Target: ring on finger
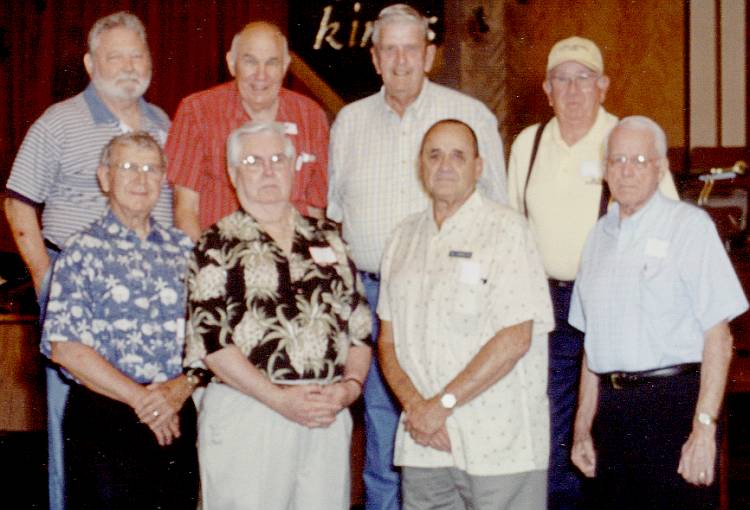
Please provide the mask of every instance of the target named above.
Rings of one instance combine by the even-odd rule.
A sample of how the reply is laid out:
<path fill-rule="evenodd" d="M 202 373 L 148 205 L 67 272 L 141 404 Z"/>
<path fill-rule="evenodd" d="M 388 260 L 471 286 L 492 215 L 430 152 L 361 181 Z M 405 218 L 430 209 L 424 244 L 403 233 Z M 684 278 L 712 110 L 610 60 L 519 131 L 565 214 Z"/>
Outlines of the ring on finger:
<path fill-rule="evenodd" d="M 154 410 L 152 414 L 153 414 L 154 417 L 158 417 L 160 413 L 159 412 L 158 410 Z"/>

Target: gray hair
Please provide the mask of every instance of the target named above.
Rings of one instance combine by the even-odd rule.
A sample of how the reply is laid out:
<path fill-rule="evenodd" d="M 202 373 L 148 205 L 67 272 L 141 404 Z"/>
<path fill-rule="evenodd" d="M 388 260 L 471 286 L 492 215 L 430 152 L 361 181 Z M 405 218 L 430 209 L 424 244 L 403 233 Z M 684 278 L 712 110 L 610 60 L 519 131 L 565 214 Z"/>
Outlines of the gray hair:
<path fill-rule="evenodd" d="M 237 167 L 241 162 L 241 144 L 242 138 L 251 135 L 267 132 L 276 134 L 282 138 L 284 142 L 283 153 L 293 162 L 296 156 L 295 148 L 291 139 L 287 136 L 285 124 L 273 121 L 250 121 L 231 132 L 227 140 L 227 162 L 229 167 Z"/>
<path fill-rule="evenodd" d="M 372 42 L 377 45 L 380 41 L 380 34 L 383 26 L 392 23 L 411 23 L 419 26 L 424 32 L 425 38 L 425 42 L 429 44 L 434 39 L 435 35 L 433 31 L 429 28 L 429 19 L 421 14 L 420 12 L 408 5 L 400 3 L 388 6 L 382 9 L 379 14 L 373 25 Z"/>
<path fill-rule="evenodd" d="M 240 31 L 235 34 L 232 40 L 229 52 L 231 56 L 231 60 L 236 60 L 237 56 L 237 46 L 243 33 L 254 28 L 262 26 L 266 27 L 273 31 L 277 37 L 281 38 L 283 45 L 284 59 L 289 60 L 288 42 L 286 37 L 276 24 L 263 21 L 258 21 L 249 23 L 243 27 Z"/>
<path fill-rule="evenodd" d="M 608 155 L 610 139 L 614 130 L 620 127 L 624 127 L 636 130 L 644 130 L 650 132 L 652 136 L 655 148 L 659 157 L 663 158 L 667 156 L 667 139 L 664 130 L 653 120 L 645 116 L 636 115 L 626 117 L 620 120 L 612 130 L 605 140 L 605 154 Z"/>
<path fill-rule="evenodd" d="M 120 11 L 98 19 L 94 24 L 90 30 L 88 36 L 88 53 L 94 53 L 99 44 L 99 40 L 102 33 L 120 27 L 129 29 L 134 31 L 147 46 L 147 41 L 145 27 L 138 17 L 127 11 Z"/>
<path fill-rule="evenodd" d="M 100 155 L 100 166 L 110 166 L 115 147 L 124 146 L 135 146 L 140 148 L 153 150 L 159 154 L 160 162 L 161 166 L 166 166 L 166 157 L 162 148 L 154 137 L 147 132 L 143 131 L 134 131 L 121 134 L 114 137 L 104 146 Z"/>

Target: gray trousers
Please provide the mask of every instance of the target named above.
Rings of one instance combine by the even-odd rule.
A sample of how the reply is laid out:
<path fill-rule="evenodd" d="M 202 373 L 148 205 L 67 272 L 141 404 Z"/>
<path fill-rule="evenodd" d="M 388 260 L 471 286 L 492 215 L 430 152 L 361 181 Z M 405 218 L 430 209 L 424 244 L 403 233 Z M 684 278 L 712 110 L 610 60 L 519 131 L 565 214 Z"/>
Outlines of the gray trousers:
<path fill-rule="evenodd" d="M 403 510 L 429 510 L 433 509 L 452 510 L 546 510 L 546 494 L 547 474 L 546 470 L 533 471 L 509 475 L 491 476 L 474 476 L 456 468 L 426 468 L 402 467 L 402 488 Z"/>

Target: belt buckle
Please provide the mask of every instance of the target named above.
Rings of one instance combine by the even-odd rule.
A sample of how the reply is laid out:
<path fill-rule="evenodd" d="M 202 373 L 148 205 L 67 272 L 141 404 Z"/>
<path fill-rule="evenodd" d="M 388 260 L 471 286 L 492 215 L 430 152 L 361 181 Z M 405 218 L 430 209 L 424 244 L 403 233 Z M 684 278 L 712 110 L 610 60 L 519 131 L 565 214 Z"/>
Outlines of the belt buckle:
<path fill-rule="evenodd" d="M 623 388 L 618 381 L 619 381 L 620 377 L 620 374 L 616 373 L 611 373 L 610 375 L 609 373 L 610 383 L 614 390 L 622 390 Z"/>

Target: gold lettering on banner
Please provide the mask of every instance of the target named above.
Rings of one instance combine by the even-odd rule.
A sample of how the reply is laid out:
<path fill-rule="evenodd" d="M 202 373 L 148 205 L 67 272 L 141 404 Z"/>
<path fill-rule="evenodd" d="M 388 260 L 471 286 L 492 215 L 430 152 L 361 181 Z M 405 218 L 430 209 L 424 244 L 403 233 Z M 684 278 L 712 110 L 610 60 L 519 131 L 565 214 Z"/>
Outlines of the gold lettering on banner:
<path fill-rule="evenodd" d="M 334 50 L 341 50 L 345 45 L 335 38 L 336 35 L 342 27 L 340 21 L 332 21 L 333 9 L 333 5 L 328 5 L 323 8 L 323 13 L 313 45 L 313 50 L 320 50 L 326 42 Z M 361 36 L 359 34 L 362 23 L 358 17 L 361 10 L 361 2 L 355 2 L 352 7 L 354 15 L 347 38 L 346 47 L 351 48 L 358 46 L 362 48 L 366 47 L 369 43 L 372 35 L 374 22 L 373 20 L 365 21 Z M 438 19 L 435 15 L 428 19 L 430 25 L 437 23 Z M 429 35 L 430 42 L 434 37 L 434 33 L 429 29 Z"/>
<path fill-rule="evenodd" d="M 323 11 L 323 15 L 313 48 L 317 50 L 321 48 L 324 39 L 332 48 L 338 50 L 344 46 L 336 40 L 334 36 L 339 31 L 340 23 L 336 21 L 329 23 L 330 16 L 333 8 L 331 5 L 324 7 Z"/>

